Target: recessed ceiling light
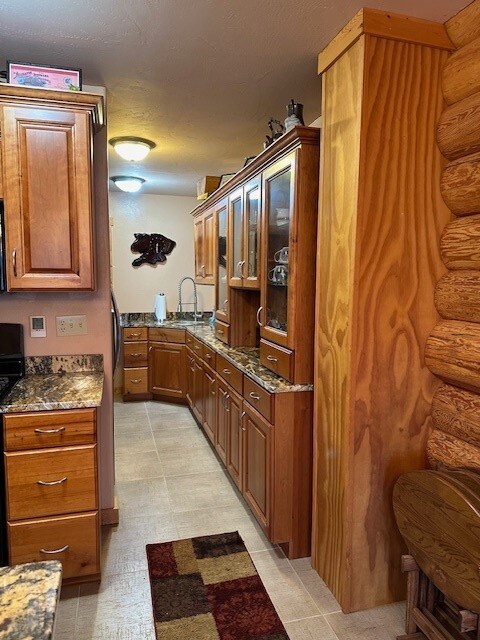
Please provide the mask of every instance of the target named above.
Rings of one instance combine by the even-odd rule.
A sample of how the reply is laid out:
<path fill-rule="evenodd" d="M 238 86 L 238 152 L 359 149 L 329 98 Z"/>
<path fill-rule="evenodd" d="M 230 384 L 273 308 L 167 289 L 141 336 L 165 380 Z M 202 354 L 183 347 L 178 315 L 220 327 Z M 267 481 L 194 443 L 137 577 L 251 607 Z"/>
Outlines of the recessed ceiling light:
<path fill-rule="evenodd" d="M 143 178 L 131 176 L 114 176 L 110 178 L 118 188 L 125 192 L 130 193 L 134 193 L 139 191 L 145 181 Z"/>
<path fill-rule="evenodd" d="M 126 160 L 131 161 L 140 161 L 144 159 L 152 149 L 156 147 L 155 143 L 149 140 L 137 137 L 127 136 L 112 138 L 109 142 L 120 156 Z"/>

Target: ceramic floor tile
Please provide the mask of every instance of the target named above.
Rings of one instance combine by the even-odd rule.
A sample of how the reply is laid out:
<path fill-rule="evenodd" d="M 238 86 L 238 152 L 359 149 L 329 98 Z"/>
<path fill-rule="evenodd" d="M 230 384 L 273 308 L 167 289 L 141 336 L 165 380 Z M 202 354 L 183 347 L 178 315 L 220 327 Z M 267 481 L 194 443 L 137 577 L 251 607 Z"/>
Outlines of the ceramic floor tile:
<path fill-rule="evenodd" d="M 300 559 L 290 560 L 290 563 L 300 579 L 302 583 L 312 598 L 322 614 L 324 614 L 341 611 L 341 607 L 331 592 L 320 577 L 312 567 L 310 558 L 302 558 Z"/>
<path fill-rule="evenodd" d="M 142 453 L 148 451 L 155 451 L 156 447 L 150 427 L 146 429 L 136 430 L 126 430 L 120 431 L 115 434 L 115 451 L 116 455 L 124 453 Z"/>
<path fill-rule="evenodd" d="M 405 603 L 397 603 L 350 614 L 343 614 L 342 612 L 325 615 L 325 618 L 340 640 L 394 640 L 397 635 L 401 635 L 405 633 Z"/>
<path fill-rule="evenodd" d="M 116 623 L 127 622 L 136 618 L 140 622 L 139 614 L 144 613 L 143 620 L 148 620 L 151 615 L 151 605 L 149 581 L 147 570 L 125 574 L 113 575 L 103 577 L 100 584 L 96 583 L 85 584 L 80 586 L 80 594 L 77 618 L 77 637 L 78 635 L 78 621 L 84 618 L 94 618 L 98 620 L 111 621 Z"/>
<path fill-rule="evenodd" d="M 171 511 L 171 506 L 165 480 L 163 477 L 144 480 L 120 483 L 116 485 L 118 495 L 120 519 L 138 516 L 154 516 L 167 513 Z"/>
<path fill-rule="evenodd" d="M 180 451 L 160 449 L 159 456 L 165 476 L 173 476 L 193 474 L 205 472 L 213 472 L 218 471 L 220 465 L 216 456 L 210 449 L 202 448 L 201 455 L 199 455 L 197 447 Z"/>
<path fill-rule="evenodd" d="M 166 478 L 167 488 L 173 512 L 176 513 L 201 509 L 208 509 L 216 506 L 220 507 L 229 504 L 236 503 L 238 499 L 231 485 L 224 475 L 221 471 L 179 476 L 171 476 Z"/>
<path fill-rule="evenodd" d="M 209 445 L 205 437 L 196 426 L 182 429 L 164 429 L 160 431 L 152 429 L 155 442 L 159 454 L 166 454 L 170 453 L 176 455 L 180 452 L 185 452 L 189 450 L 205 449 L 209 449 Z"/>
<path fill-rule="evenodd" d="M 75 629 L 79 599 L 79 586 L 62 586 L 60 596 L 60 600 L 56 612 L 54 640 L 70 640 L 74 638 L 75 633 Z"/>
<path fill-rule="evenodd" d="M 323 615 L 309 618 L 303 619 L 285 623 L 285 627 L 289 636 L 290 640 L 338 640 L 332 629 L 328 624 Z"/>
<path fill-rule="evenodd" d="M 274 549 L 252 553 L 252 559 L 263 582 L 283 622 L 292 621 L 297 619 L 318 616 L 320 612 L 310 595 L 302 584 L 298 576 L 280 549 Z"/>
<path fill-rule="evenodd" d="M 135 455 L 128 453 L 118 453 L 115 457 L 115 465 L 117 482 L 123 482 L 160 477 L 163 476 L 163 470 L 156 451 L 148 451 Z"/>

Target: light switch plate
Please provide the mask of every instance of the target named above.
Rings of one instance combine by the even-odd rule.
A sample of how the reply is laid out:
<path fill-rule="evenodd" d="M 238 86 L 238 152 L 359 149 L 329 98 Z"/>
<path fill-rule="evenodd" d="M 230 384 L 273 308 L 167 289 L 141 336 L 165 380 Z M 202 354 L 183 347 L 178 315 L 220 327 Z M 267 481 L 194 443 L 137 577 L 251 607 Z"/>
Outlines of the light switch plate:
<path fill-rule="evenodd" d="M 46 337 L 46 320 L 45 316 L 30 316 L 30 336 L 33 338 L 37 338 Z"/>
<path fill-rule="evenodd" d="M 56 326 L 57 336 L 64 336 L 87 335 L 87 321 L 85 315 L 77 315 L 75 316 L 56 316 Z"/>

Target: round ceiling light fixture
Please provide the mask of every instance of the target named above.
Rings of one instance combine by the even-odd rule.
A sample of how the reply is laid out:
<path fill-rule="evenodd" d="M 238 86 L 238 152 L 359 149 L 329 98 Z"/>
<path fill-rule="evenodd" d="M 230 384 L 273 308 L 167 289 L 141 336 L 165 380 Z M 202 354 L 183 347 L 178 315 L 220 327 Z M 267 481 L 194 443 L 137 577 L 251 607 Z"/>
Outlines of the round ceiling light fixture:
<path fill-rule="evenodd" d="M 152 149 L 156 147 L 155 143 L 149 140 L 140 137 L 124 136 L 110 139 L 109 142 L 117 153 L 124 159 L 130 161 L 140 161 L 144 159 Z"/>
<path fill-rule="evenodd" d="M 118 188 L 123 191 L 129 193 L 134 193 L 139 191 L 145 181 L 143 178 L 132 176 L 114 176 L 110 178 Z"/>

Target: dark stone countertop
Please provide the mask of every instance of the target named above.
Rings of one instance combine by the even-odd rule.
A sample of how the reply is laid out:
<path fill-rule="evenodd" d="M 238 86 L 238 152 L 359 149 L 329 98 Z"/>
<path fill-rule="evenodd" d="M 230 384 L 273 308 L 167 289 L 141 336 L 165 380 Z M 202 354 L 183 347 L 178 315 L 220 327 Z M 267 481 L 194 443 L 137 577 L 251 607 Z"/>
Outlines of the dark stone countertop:
<path fill-rule="evenodd" d="M 0 413 L 26 412 L 35 411 L 70 409 L 88 408 L 100 406 L 103 393 L 103 372 L 80 372 L 78 373 L 55 373 L 36 375 L 28 375 L 18 381 L 11 391 L 0 404 Z"/>
<path fill-rule="evenodd" d="M 62 573 L 62 564 L 57 561 L 47 561 L 0 568 L 0 637 L 4 640 L 49 640 L 53 638 L 55 615 L 59 597 Z"/>
<path fill-rule="evenodd" d="M 279 393 L 309 391 L 313 391 L 313 385 L 295 385 L 272 372 L 261 364 L 259 358 L 259 349 L 246 347 L 229 347 L 215 337 L 212 327 L 206 322 L 199 321 L 195 324 L 191 320 L 186 322 L 182 320 L 172 319 L 159 323 L 153 314 L 147 313 L 130 313 L 121 315 L 122 327 L 130 328 L 137 327 L 159 327 L 184 329 L 202 341 L 215 351 L 223 356 L 245 374 L 271 393 Z"/>

